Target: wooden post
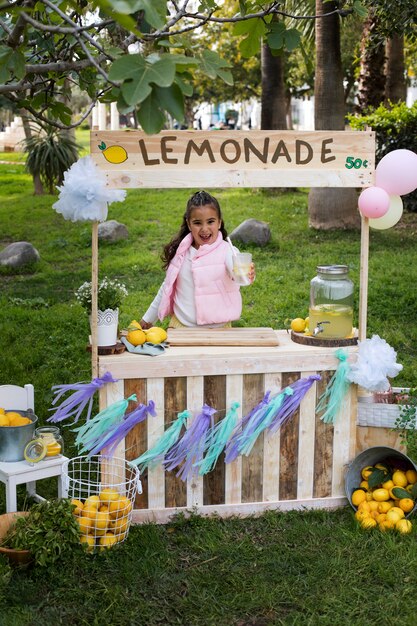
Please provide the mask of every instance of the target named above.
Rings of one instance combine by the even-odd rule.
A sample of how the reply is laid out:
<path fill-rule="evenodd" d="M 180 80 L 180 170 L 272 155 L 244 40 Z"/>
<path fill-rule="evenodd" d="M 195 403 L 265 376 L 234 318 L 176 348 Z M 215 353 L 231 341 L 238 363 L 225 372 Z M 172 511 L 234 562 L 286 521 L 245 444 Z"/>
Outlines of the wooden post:
<path fill-rule="evenodd" d="M 366 217 L 361 217 L 361 239 L 360 262 L 360 282 L 359 305 L 359 322 L 358 337 L 360 341 L 366 339 L 367 329 L 367 310 L 368 288 L 368 273 L 369 251 L 369 219 Z"/>
<path fill-rule="evenodd" d="M 92 378 L 98 377 L 98 357 L 97 334 L 98 308 L 98 222 L 96 221 L 92 223 L 92 274 L 91 283 L 92 287 L 91 330 L 91 343 L 92 365 Z"/>

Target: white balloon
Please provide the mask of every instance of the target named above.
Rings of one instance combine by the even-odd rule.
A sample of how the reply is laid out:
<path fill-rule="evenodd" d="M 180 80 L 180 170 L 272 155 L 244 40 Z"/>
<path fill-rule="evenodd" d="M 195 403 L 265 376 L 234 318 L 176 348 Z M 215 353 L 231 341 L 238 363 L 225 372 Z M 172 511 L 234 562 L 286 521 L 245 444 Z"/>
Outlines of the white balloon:
<path fill-rule="evenodd" d="M 374 229 L 379 230 L 384 230 L 390 228 L 396 224 L 401 218 L 403 211 L 403 203 L 401 197 L 398 195 L 390 195 L 390 205 L 387 212 L 382 217 L 378 218 L 369 218 L 369 226 Z"/>

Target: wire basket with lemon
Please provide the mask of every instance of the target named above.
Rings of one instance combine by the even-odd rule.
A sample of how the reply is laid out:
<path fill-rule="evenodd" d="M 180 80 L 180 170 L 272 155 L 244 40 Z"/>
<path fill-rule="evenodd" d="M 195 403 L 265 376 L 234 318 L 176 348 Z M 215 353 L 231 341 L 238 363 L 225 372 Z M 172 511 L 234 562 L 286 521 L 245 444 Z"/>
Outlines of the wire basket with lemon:
<path fill-rule="evenodd" d="M 81 542 L 86 544 L 88 551 L 103 550 L 122 542 L 127 538 L 131 522 L 136 494 L 142 492 L 138 468 L 122 458 L 99 455 L 90 457 L 76 457 L 67 461 L 63 467 L 63 474 L 68 496 L 72 501 L 74 508 L 73 512 L 77 519 L 81 533 Z"/>

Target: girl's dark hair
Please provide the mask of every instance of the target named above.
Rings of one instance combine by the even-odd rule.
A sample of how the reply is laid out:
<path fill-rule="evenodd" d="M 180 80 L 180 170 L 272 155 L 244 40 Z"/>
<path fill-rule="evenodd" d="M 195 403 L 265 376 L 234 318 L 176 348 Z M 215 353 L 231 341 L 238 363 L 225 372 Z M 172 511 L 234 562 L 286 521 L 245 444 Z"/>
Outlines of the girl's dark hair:
<path fill-rule="evenodd" d="M 161 258 L 163 262 L 163 267 L 166 271 L 177 250 L 179 245 L 186 235 L 190 233 L 190 230 L 187 223 L 191 216 L 193 209 L 203 206 L 209 205 L 216 210 L 218 218 L 221 220 L 221 226 L 220 230 L 225 240 L 227 236 L 227 230 L 225 229 L 220 207 L 220 206 L 216 198 L 205 191 L 198 191 L 191 196 L 188 200 L 182 223 L 178 232 L 166 246 L 164 246 Z"/>

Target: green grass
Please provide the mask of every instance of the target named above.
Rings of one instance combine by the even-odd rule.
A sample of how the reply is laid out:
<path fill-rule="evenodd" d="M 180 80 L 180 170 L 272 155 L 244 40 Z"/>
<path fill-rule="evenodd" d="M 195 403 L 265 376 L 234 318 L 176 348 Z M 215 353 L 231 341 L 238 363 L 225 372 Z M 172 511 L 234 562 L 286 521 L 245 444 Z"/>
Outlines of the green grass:
<path fill-rule="evenodd" d="M 359 532 L 348 508 L 337 512 L 271 514 L 248 520 L 191 519 L 188 523 L 181 518 L 166 527 L 147 525 L 133 527 L 125 544 L 107 553 L 47 570 L 16 571 L 7 585 L 1 585 L 4 562 L 0 559 L 0 626 L 43 624 L 133 625 L 182 624 L 260 626 L 275 624 L 321 624 L 356 625 L 415 623 L 416 552 L 415 531 L 411 537 Z M 0 383 L 34 383 L 36 410 L 42 424 L 49 415 L 53 385 L 91 380 L 90 356 L 86 349 L 89 328 L 86 314 L 75 301 L 74 290 L 91 275 L 91 226 L 67 222 L 51 208 L 56 196 L 34 197 L 31 181 L 21 165 L 0 164 L 0 250 L 13 241 L 31 241 L 42 257 L 38 264 L 16 271 L 0 268 L 0 320 L 1 336 Z M 305 191 L 216 190 L 229 232 L 248 216 L 269 222 L 273 238 L 266 248 L 245 247 L 253 253 L 258 275 L 254 285 L 243 290 L 244 308 L 240 325 L 283 327 L 286 318 L 308 315 L 309 282 L 316 273 L 316 264 L 345 263 L 350 266 L 358 303 L 360 236 L 357 232 L 318 232 L 308 229 L 307 195 Z M 127 225 L 130 239 L 115 245 L 99 244 L 100 274 L 121 278 L 130 289 L 121 311 L 121 325 L 142 317 L 164 276 L 159 258 L 162 247 L 177 229 L 190 191 L 130 190 L 124 203 L 111 205 L 108 216 Z M 369 273 L 368 336 L 377 333 L 395 348 L 404 367 L 394 384 L 417 386 L 414 269 L 417 263 L 416 216 L 407 214 L 395 229 L 371 233 Z M 73 452 L 73 434 L 64 428 L 68 453 Z M 3 484 L 0 488 L 0 513 L 5 511 Z M 25 507 L 23 489 L 19 489 L 19 507 Z"/>
<path fill-rule="evenodd" d="M 277 625 L 346 626 L 415 625 L 417 571 L 414 565 L 416 551 L 415 537 L 386 533 L 359 531 L 348 509 L 332 512 L 310 512 L 268 513 L 254 519 L 206 519 L 193 516 L 187 521 L 181 517 L 166 526 L 146 525 L 133 527 L 125 543 L 107 552 L 75 559 L 60 567 L 15 572 L 3 592 L 3 601 L 0 605 L 2 626 L 23 626 L 39 623 L 50 625 L 97 626 L 101 624 L 147 626 L 182 624 L 189 626 L 266 626 Z"/>

